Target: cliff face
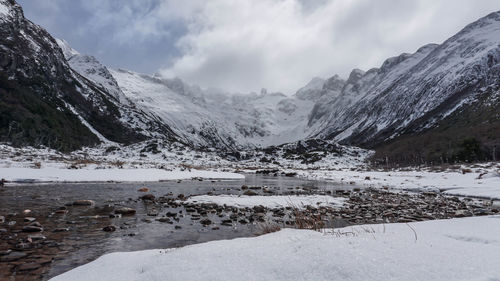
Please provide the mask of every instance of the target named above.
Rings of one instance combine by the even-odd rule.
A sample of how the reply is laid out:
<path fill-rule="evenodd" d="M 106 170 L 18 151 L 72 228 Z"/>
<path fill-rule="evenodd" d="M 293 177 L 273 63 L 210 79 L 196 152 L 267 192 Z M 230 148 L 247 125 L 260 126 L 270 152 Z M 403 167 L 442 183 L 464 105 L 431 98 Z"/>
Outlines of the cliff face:
<path fill-rule="evenodd" d="M 6 141 L 16 145 L 44 145 L 65 151 L 98 143 L 101 139 L 91 131 L 96 130 L 105 138 L 113 141 L 125 143 L 141 140 L 145 137 L 135 132 L 126 124 L 120 121 L 121 115 L 112 95 L 89 81 L 71 69 L 54 38 L 41 27 L 24 18 L 22 8 L 13 1 L 1 0 L 0 5 L 0 131 L 0 141 Z"/>

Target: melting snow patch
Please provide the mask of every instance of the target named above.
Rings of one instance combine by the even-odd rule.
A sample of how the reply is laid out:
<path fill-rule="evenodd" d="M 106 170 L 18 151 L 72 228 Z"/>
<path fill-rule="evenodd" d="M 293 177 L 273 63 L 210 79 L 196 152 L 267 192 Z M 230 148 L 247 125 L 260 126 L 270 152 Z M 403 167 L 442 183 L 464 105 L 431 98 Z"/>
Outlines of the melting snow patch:
<path fill-rule="evenodd" d="M 346 198 L 341 198 L 323 195 L 303 196 L 253 196 L 221 195 L 215 196 L 201 195 L 190 197 L 187 201 L 191 203 L 214 203 L 220 205 L 226 205 L 238 207 L 251 207 L 260 205 L 268 208 L 283 207 L 293 207 L 302 208 L 309 205 L 312 206 L 342 206 Z"/>

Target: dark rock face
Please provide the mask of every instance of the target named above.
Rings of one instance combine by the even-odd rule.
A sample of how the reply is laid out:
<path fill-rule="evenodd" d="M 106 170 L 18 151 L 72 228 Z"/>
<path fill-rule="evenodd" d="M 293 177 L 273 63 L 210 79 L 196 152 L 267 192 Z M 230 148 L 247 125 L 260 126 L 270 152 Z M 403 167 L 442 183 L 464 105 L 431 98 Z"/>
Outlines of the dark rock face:
<path fill-rule="evenodd" d="M 108 139 L 124 143 L 128 143 L 144 139 L 143 136 L 133 131 L 118 120 L 121 116 L 115 101 L 106 91 L 99 89 L 93 84 L 72 70 L 66 61 L 61 50 L 49 33 L 39 26 L 24 18 L 22 8 L 13 1 L 2 1 L 2 5 L 8 7 L 9 13 L 0 21 L 0 141 L 10 142 L 14 145 L 44 145 L 64 151 L 67 151 L 96 144 L 100 140 L 79 119 L 78 115 Z"/>

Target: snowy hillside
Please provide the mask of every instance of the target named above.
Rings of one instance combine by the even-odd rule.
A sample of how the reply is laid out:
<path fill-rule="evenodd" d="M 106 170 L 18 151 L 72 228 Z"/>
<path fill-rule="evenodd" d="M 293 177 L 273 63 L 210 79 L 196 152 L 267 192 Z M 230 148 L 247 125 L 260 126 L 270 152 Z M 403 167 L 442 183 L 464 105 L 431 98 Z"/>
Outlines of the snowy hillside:
<path fill-rule="evenodd" d="M 380 68 L 371 69 L 365 73 L 353 71 L 340 95 L 332 98 L 326 103 L 317 103 L 310 117 L 309 123 L 316 128 L 315 135 L 325 138 L 332 138 L 354 144 L 364 144 L 375 143 L 396 137 L 417 121 L 421 124 L 412 130 L 417 131 L 430 127 L 462 106 L 473 101 L 482 88 L 498 83 L 497 79 L 492 81 L 488 77 L 498 66 L 500 59 L 500 12 L 495 12 L 469 25 L 441 45 L 431 44 L 421 47 L 417 52 L 387 59 Z"/>

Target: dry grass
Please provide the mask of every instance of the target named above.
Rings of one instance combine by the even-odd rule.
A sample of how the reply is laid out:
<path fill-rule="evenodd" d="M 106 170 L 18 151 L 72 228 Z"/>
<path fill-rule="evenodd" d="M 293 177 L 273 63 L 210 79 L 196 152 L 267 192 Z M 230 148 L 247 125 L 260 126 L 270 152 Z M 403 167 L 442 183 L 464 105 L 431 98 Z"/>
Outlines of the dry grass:
<path fill-rule="evenodd" d="M 113 161 L 109 163 L 112 166 L 119 168 L 123 168 L 123 166 L 126 162 L 125 161 L 117 160 L 115 161 Z"/>
<path fill-rule="evenodd" d="M 266 223 L 262 223 L 258 225 L 259 229 L 259 231 L 257 235 L 255 236 L 258 236 L 271 233 L 276 232 L 281 230 L 281 227 L 279 225 L 275 224 L 271 224 L 267 222 Z"/>

